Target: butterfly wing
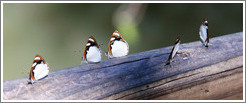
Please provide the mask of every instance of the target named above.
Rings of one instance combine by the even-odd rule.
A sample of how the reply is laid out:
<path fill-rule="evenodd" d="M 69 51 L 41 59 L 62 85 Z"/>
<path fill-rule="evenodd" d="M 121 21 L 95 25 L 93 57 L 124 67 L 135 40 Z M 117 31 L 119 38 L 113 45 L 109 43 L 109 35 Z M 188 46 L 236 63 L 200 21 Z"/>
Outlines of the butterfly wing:
<path fill-rule="evenodd" d="M 119 57 L 127 55 L 129 51 L 128 52 L 128 47 L 127 43 L 126 43 L 122 41 L 116 41 L 118 40 L 114 41 L 114 42 L 112 46 L 112 55 L 115 57 Z"/>
<path fill-rule="evenodd" d="M 177 43 L 174 48 L 173 50 L 172 57 L 173 59 L 179 49 L 179 47 L 180 43 Z"/>
<path fill-rule="evenodd" d="M 41 57 L 42 56 L 36 55 L 33 62 L 30 73 L 29 78 L 29 79 L 32 85 L 36 80 L 39 80 L 47 76 L 49 71 L 48 63 L 44 62 L 46 61 Z"/>
<path fill-rule="evenodd" d="M 33 71 L 36 65 L 35 62 L 32 67 L 29 75 L 29 79 L 32 84 L 35 80 L 34 73 Z"/>
<path fill-rule="evenodd" d="M 101 60 L 101 51 L 98 47 L 94 46 L 93 46 L 89 47 L 89 49 L 87 55 L 87 61 L 90 62 L 100 62 Z"/>
<path fill-rule="evenodd" d="M 200 38 L 203 44 L 204 44 L 207 38 L 207 26 L 202 25 L 201 24 L 200 29 L 199 35 L 200 33 Z"/>
<path fill-rule="evenodd" d="M 170 64 L 170 63 L 178 51 L 179 50 L 180 42 L 180 38 L 179 36 L 176 40 L 174 47 L 173 47 L 168 59 L 166 63 L 166 65 Z"/>
<path fill-rule="evenodd" d="M 125 41 L 120 33 L 121 32 L 119 32 L 116 30 L 115 30 L 112 35 L 108 46 L 108 57 L 110 58 L 115 57 L 119 57 L 127 55 L 129 52 L 129 46 L 127 42 Z"/>
<path fill-rule="evenodd" d="M 101 60 L 101 51 L 98 44 L 97 43 L 94 37 L 90 36 L 87 42 L 84 52 L 84 57 L 83 57 L 85 62 L 87 63 L 88 62 L 100 62 Z"/>
<path fill-rule="evenodd" d="M 40 63 L 42 64 L 37 64 L 34 70 L 33 69 L 35 79 L 38 80 L 43 78 L 47 76 L 49 72 L 49 69 L 48 64 Z"/>

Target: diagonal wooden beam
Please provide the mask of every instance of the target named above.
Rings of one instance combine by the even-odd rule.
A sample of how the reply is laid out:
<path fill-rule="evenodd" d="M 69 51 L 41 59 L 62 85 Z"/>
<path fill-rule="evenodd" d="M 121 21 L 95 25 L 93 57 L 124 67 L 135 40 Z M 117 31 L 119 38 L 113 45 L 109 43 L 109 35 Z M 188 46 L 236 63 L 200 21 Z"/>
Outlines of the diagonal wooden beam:
<path fill-rule="evenodd" d="M 149 87 L 142 89 L 137 87 L 147 86 L 148 84 L 171 78 L 178 80 L 178 77 L 192 71 L 203 70 L 201 68 L 218 64 L 219 63 L 232 60 L 233 61 L 238 60 L 238 64 L 233 65 L 228 62 L 230 64 L 224 65 L 226 69 L 222 66 L 219 68 L 211 68 L 204 72 L 198 72 L 194 74 L 188 74 L 187 78 L 193 76 L 197 76 L 196 80 L 191 78 L 185 81 L 181 81 L 172 87 L 182 88 L 182 86 L 187 87 L 187 83 L 192 83 L 196 85 L 213 80 L 215 79 L 207 79 L 203 81 L 199 81 L 199 79 L 205 79 L 204 75 L 199 77 L 198 75 L 202 75 L 208 73 L 210 77 L 217 76 L 216 78 L 221 78 L 226 75 L 222 75 L 218 72 L 229 71 L 224 73 L 228 75 L 242 71 L 242 65 L 243 59 L 232 59 L 234 58 L 238 58 L 243 55 L 243 32 L 239 32 L 237 33 L 229 34 L 224 36 L 216 37 L 210 39 L 211 46 L 207 48 L 203 46 L 199 41 L 181 44 L 180 48 L 181 54 L 177 54 L 173 62 L 169 65 L 165 65 L 165 61 L 166 61 L 172 48 L 172 46 L 162 48 L 138 53 L 129 55 L 124 57 L 105 60 L 97 64 L 88 64 L 52 71 L 48 77 L 33 85 L 29 85 L 25 88 L 27 77 L 6 81 L 3 84 L 3 99 L 6 100 L 40 99 L 51 100 L 57 100 L 64 99 L 68 100 L 97 99 L 151 99 L 164 94 L 157 91 L 152 93 L 151 95 L 135 96 L 126 96 L 133 92 L 123 92 L 134 89 L 142 91 Z M 181 89 L 174 89 L 170 92 L 174 92 Z M 164 90 L 170 88 L 168 85 Z M 153 93 L 159 94 L 161 95 L 153 95 Z M 216 72 L 213 70 L 219 70 Z M 145 93 L 151 93 L 146 91 Z"/>

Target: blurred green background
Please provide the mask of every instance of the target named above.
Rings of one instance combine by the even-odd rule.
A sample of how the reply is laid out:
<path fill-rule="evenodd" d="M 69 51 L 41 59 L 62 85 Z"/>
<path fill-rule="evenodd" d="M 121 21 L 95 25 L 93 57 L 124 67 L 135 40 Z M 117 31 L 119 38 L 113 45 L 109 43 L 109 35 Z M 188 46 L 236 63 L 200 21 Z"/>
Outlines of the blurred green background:
<path fill-rule="evenodd" d="M 45 3 L 41 4 L 25 4 L 5 3 L 3 6 L 3 80 L 7 80 L 17 78 L 24 76 L 28 76 L 33 60 L 36 54 L 41 55 L 49 64 L 51 71 L 54 70 L 80 65 L 81 59 L 87 40 L 89 36 L 94 36 L 101 47 L 102 51 L 106 50 L 108 42 L 114 30 L 117 29 L 128 43 L 130 47 L 130 54 L 160 48 L 167 46 L 173 45 L 177 36 L 181 34 L 184 34 L 181 39 L 182 43 L 196 41 L 200 40 L 198 31 L 203 18 L 208 18 L 209 24 L 209 31 L 212 37 L 243 31 L 243 4 L 229 3 L 225 4 L 209 3 L 200 4 L 194 3 L 175 3 L 177 4 L 167 3 L 139 4 L 121 4 L 109 3 L 101 4 L 79 3 L 75 4 L 71 3 L 67 4 L 49 4 Z M 106 58 L 103 54 L 103 59 L 107 59 Z"/>

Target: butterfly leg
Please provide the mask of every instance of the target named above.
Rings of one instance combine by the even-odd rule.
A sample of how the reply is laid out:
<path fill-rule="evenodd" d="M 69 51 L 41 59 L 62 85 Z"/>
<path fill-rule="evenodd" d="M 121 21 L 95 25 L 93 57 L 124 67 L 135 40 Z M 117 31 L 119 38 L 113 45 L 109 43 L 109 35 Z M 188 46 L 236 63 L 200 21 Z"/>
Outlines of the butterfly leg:
<path fill-rule="evenodd" d="M 173 68 L 172 64 L 170 62 L 170 68 Z"/>
<path fill-rule="evenodd" d="M 88 61 L 83 58 L 85 57 L 82 57 L 81 64 L 82 66 L 83 63 L 88 64 Z"/>
<path fill-rule="evenodd" d="M 173 67 L 171 62 L 169 62 L 165 65 L 169 65 L 167 66 L 171 68 Z"/>

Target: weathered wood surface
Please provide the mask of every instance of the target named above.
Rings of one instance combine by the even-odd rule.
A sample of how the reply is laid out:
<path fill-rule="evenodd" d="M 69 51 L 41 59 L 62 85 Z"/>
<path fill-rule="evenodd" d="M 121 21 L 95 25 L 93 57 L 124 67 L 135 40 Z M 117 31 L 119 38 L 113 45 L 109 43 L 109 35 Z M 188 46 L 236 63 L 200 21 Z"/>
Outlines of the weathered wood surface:
<path fill-rule="evenodd" d="M 242 100 L 243 98 L 243 73 L 241 72 L 242 73 L 237 73 L 227 76 L 223 78 L 218 79 L 194 86 L 184 89 L 182 89 L 179 91 L 174 92 L 169 94 L 160 96 L 161 97 L 153 98 L 154 99 L 161 100 L 165 99 L 166 100 L 215 100 L 213 99 L 220 100 Z"/>
<path fill-rule="evenodd" d="M 190 86 L 197 85 L 230 75 L 237 73 L 242 72 L 243 38 L 243 32 L 217 37 L 210 39 L 211 46 L 208 49 L 201 45 L 200 41 L 181 44 L 180 51 L 184 52 L 183 54 L 179 54 L 174 58 L 174 62 L 172 62 L 172 67 L 164 64 L 167 59 L 172 48 L 172 46 L 134 54 L 127 56 L 103 61 L 97 64 L 89 64 L 53 71 L 49 75 L 49 76 L 38 83 L 25 87 L 27 79 L 27 77 L 8 81 L 4 81 L 3 88 L 3 96 L 4 100 L 13 99 L 17 100 L 28 99 L 38 99 L 55 100 L 64 99 L 68 100 L 73 99 L 79 100 L 84 99 L 149 99 L 156 98 L 165 94 L 177 91 L 183 88 L 186 88 Z M 152 87 L 146 85 L 164 80 L 166 84 L 162 84 L 162 89 L 151 89 Z M 216 68 L 212 67 L 209 69 L 201 69 L 215 65 Z M 230 63 L 231 65 L 227 66 L 221 65 L 224 63 Z M 238 62 L 232 65 L 230 60 Z M 145 88 L 140 86 L 145 85 Z M 186 74 L 190 72 L 193 73 Z"/>
<path fill-rule="evenodd" d="M 181 100 L 187 100 L 208 99 L 212 100 L 217 99 L 222 99 L 229 96 L 243 92 L 243 81 L 242 74 L 243 56 L 239 56 L 239 57 L 234 58 L 218 63 L 198 69 L 181 74 L 177 75 L 152 83 L 131 89 L 108 97 L 103 99 L 155 99 L 174 100 L 172 99 Z M 236 76 L 231 76 L 231 75 L 235 75 Z M 189 87 L 191 88 L 186 88 Z M 176 91 L 179 90 L 181 91 Z"/>

